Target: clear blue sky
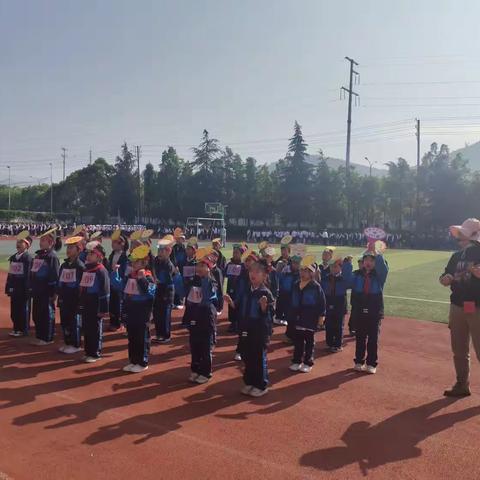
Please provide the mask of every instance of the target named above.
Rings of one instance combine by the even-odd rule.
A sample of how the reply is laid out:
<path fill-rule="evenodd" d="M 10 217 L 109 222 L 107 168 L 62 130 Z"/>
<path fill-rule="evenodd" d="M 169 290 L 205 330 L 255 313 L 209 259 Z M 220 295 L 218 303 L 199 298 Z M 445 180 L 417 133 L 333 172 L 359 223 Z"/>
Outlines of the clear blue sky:
<path fill-rule="evenodd" d="M 162 150 L 171 144 L 188 160 L 191 156 L 190 146 L 198 143 L 203 129 L 244 156 L 254 156 L 260 163 L 271 162 L 284 155 L 294 120 L 301 123 L 311 154 L 322 148 L 327 155 L 344 158 L 347 101 L 339 101 L 339 87 L 347 82 L 346 54 L 360 62 L 361 84 L 355 87 L 361 95 L 361 106 L 354 108 L 352 161 L 362 163 L 365 156 L 382 163 L 403 155 L 412 164 L 415 160 L 414 118 L 419 116 L 424 123 L 423 152 L 434 139 L 457 148 L 480 139 L 480 38 L 479 33 L 480 1 L 402 0 L 323 1 L 319 0 L 173 0 L 169 1 L 77 0 L 0 0 L 1 83 L 0 96 L 0 181 L 4 184 L 10 164 L 14 181 L 33 181 L 49 176 L 49 161 L 54 162 L 54 181 L 61 178 L 60 147 L 68 148 L 67 173 L 88 163 L 88 149 L 112 162 L 122 142 L 142 145 L 142 162 L 158 164 Z"/>

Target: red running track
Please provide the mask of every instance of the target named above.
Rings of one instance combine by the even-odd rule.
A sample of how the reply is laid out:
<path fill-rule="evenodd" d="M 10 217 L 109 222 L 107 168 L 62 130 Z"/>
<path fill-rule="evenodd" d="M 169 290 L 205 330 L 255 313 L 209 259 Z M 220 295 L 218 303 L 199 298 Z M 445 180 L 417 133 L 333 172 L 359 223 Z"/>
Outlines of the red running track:
<path fill-rule="evenodd" d="M 454 379 L 446 325 L 395 318 L 386 318 L 381 335 L 380 365 L 376 376 L 352 373 L 353 343 L 349 337 L 343 353 L 332 355 L 323 353 L 323 334 L 318 334 L 316 365 L 311 374 L 291 373 L 288 369 L 292 349 L 282 343 L 282 332 L 277 328 L 270 348 L 269 361 L 272 388 L 269 394 L 259 399 L 251 399 L 238 393 L 242 385 L 240 365 L 232 360 L 236 338 L 226 334 L 226 322 L 221 322 L 214 360 L 214 376 L 208 385 L 193 386 L 187 382 L 189 358 L 185 331 L 176 328 L 172 344 L 152 347 L 151 368 L 142 374 L 127 374 L 120 370 L 126 363 L 126 338 L 117 334 L 105 334 L 104 360 L 93 365 L 80 363 L 80 355 L 73 357 L 57 353 L 58 346 L 32 347 L 23 339 L 10 339 L 7 303 L 4 298 L 0 304 L 0 479 L 156 479 L 357 479 L 479 479 L 480 382 L 477 364 L 473 366 L 473 387 L 476 391 L 470 398 L 456 401 L 443 398 L 442 391 Z"/>

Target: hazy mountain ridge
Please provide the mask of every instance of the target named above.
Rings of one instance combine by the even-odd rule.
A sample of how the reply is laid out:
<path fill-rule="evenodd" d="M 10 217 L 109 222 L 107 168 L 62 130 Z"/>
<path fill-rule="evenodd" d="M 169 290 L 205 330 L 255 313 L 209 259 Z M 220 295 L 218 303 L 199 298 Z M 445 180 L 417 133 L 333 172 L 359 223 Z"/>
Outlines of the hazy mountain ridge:
<path fill-rule="evenodd" d="M 480 141 L 470 145 L 466 145 L 465 147 L 456 150 L 451 153 L 451 157 L 454 158 L 456 154 L 461 154 L 464 159 L 468 160 L 468 167 L 472 170 L 480 171 Z"/>
<path fill-rule="evenodd" d="M 325 157 L 328 166 L 334 170 L 338 169 L 340 167 L 345 166 L 345 160 L 331 157 Z M 351 165 L 360 176 L 366 176 L 370 174 L 370 167 L 367 165 L 358 164 L 352 162 Z M 388 172 L 387 169 L 383 169 L 372 167 L 372 176 L 377 177 L 382 177 L 386 176 Z M 307 153 L 306 158 L 307 162 L 315 166 L 319 164 L 320 160 L 320 155 L 308 155 Z M 275 170 L 276 162 L 269 164 L 269 170 L 271 171 Z"/>

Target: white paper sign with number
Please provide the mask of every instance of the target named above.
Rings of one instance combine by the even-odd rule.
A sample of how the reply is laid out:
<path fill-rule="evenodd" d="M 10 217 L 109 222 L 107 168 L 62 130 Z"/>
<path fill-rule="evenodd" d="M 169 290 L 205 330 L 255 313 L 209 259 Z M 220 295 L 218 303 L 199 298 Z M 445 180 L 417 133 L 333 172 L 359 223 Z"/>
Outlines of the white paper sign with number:
<path fill-rule="evenodd" d="M 227 276 L 232 276 L 236 277 L 240 275 L 241 274 L 242 266 L 237 264 L 229 264 L 227 268 Z"/>
<path fill-rule="evenodd" d="M 124 293 L 130 295 L 139 295 L 140 293 L 137 280 L 135 279 L 130 278 L 128 280 L 124 290 Z"/>
<path fill-rule="evenodd" d="M 10 265 L 9 273 L 15 275 L 23 275 L 24 273 L 24 264 L 21 262 L 11 262 Z"/>
<path fill-rule="evenodd" d="M 81 282 L 80 285 L 82 287 L 88 288 L 93 286 L 94 285 L 95 279 L 96 274 L 93 272 L 84 272 L 82 276 Z"/>
<path fill-rule="evenodd" d="M 195 276 L 195 266 L 184 266 L 183 269 L 183 277 L 186 278 L 191 278 Z"/>
<path fill-rule="evenodd" d="M 364 230 L 364 234 L 367 238 L 369 240 L 383 240 L 386 236 L 386 235 L 385 231 L 377 227 L 369 227 Z"/>
<path fill-rule="evenodd" d="M 203 298 L 202 291 L 201 287 L 192 286 L 190 290 L 187 300 L 192 303 L 198 304 L 201 303 Z"/>
<path fill-rule="evenodd" d="M 35 273 L 39 271 L 43 265 L 44 264 L 44 260 L 42 259 L 34 259 L 33 262 L 32 266 L 31 271 Z"/>
<path fill-rule="evenodd" d="M 61 274 L 60 277 L 60 282 L 67 283 L 72 283 L 76 282 L 76 269 L 63 269 Z"/>

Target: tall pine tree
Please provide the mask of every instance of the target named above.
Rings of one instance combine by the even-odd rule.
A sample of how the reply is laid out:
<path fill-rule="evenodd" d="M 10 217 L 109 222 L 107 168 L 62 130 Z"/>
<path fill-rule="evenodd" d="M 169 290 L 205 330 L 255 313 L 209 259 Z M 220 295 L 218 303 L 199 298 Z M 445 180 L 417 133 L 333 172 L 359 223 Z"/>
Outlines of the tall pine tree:
<path fill-rule="evenodd" d="M 307 145 L 304 140 L 302 133 L 301 126 L 295 120 L 294 129 L 294 133 L 290 140 L 287 156 L 280 172 L 280 191 L 282 211 L 280 212 L 286 222 L 298 224 L 309 221 L 312 210 L 311 166 L 306 160 L 306 155 Z"/>

